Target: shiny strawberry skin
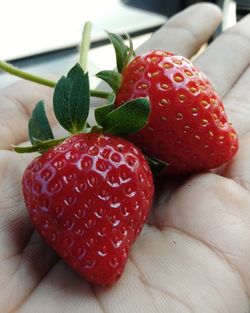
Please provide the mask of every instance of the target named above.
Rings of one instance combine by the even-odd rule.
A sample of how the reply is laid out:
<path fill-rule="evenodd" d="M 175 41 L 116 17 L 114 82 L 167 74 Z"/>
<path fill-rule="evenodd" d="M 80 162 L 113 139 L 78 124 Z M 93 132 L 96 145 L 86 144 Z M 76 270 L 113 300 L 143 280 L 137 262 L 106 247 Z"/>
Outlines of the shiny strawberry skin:
<path fill-rule="evenodd" d="M 135 134 L 128 138 L 146 153 L 169 163 L 169 167 L 165 170 L 163 174 L 182 174 L 215 168 L 228 161 L 234 156 L 238 148 L 238 141 L 236 133 L 228 120 L 221 100 L 203 73 L 184 57 L 160 50 L 154 50 L 137 57 L 122 72 L 122 84 L 118 91 L 115 105 L 119 106 L 125 102 L 140 97 L 149 97 L 151 105 L 151 113 L 147 126 Z"/>
<path fill-rule="evenodd" d="M 34 225 L 37 230 L 44 239 L 71 267 L 90 282 L 99 285 L 111 285 L 121 276 L 127 259 L 130 246 L 138 235 L 147 218 L 152 202 L 154 189 L 151 171 L 141 152 L 132 144 L 126 140 L 110 135 L 93 133 L 76 135 L 66 140 L 58 146 L 51 149 L 35 159 L 31 163 L 25 171 L 22 183 L 25 202 Z"/>

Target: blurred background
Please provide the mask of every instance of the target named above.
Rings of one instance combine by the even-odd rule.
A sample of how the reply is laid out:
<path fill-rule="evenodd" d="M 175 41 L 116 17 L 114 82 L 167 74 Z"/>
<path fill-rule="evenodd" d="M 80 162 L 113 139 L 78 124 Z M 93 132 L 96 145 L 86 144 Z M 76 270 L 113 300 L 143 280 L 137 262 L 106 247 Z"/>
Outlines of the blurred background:
<path fill-rule="evenodd" d="M 0 59 L 8 61 L 24 70 L 41 75 L 50 75 L 58 77 L 66 73 L 71 66 L 78 60 L 78 47 L 84 22 L 88 20 L 92 21 L 93 25 L 91 45 L 91 50 L 89 54 L 89 69 L 92 86 L 98 84 L 98 80 L 93 75 L 100 69 L 115 67 L 114 53 L 108 41 L 104 29 L 122 34 L 128 33 L 132 36 L 135 47 L 138 46 L 150 37 L 151 33 L 158 29 L 168 18 L 192 4 L 204 1 L 190 0 L 94 0 L 89 1 L 77 0 L 32 0 L 1 0 L 0 36 L 1 40 L 0 51 Z M 223 11 L 223 20 L 215 35 L 216 36 L 223 30 L 231 26 L 250 11 L 250 0 L 244 0 L 238 1 L 226 0 L 212 1 L 205 2 L 212 2 L 220 6 Z M 0 90 L 13 82 L 18 78 L 16 78 L 0 71 Z"/>

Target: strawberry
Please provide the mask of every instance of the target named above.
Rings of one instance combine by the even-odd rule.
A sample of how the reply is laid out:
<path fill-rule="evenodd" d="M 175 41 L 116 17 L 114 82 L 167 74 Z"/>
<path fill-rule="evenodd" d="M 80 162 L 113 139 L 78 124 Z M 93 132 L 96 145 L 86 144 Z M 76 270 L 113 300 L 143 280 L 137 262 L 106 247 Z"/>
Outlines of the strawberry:
<path fill-rule="evenodd" d="M 27 147 L 14 147 L 15 151 L 20 153 L 37 152 L 42 154 L 34 159 L 24 172 L 22 183 L 24 200 L 34 226 L 43 239 L 77 272 L 90 282 L 99 285 L 111 285 L 120 277 L 124 269 L 130 248 L 146 221 L 152 202 L 154 190 L 152 175 L 149 165 L 139 149 L 125 139 L 118 137 L 121 135 L 126 136 L 144 127 L 150 113 L 150 107 L 147 99 L 141 98 L 127 103 L 114 110 L 110 111 L 109 106 L 112 101 L 113 97 L 107 99 L 108 105 L 97 114 L 101 125 L 90 126 L 87 121 L 89 111 L 91 95 L 106 97 L 108 93 L 90 90 L 88 74 L 86 70 L 86 50 L 80 52 L 81 65 L 77 64 L 68 72 L 67 76 L 62 76 L 56 84 L 53 96 L 53 110 L 58 122 L 70 134 L 65 138 L 55 138 L 47 117 L 43 100 L 37 103 L 32 113 L 28 127 L 30 140 L 32 145 Z M 88 48 L 89 27 L 86 27 L 83 39 L 82 50 Z M 146 158 L 154 167 L 158 164 L 155 160 Z"/>
<path fill-rule="evenodd" d="M 181 56 L 162 50 L 153 50 L 139 56 L 135 56 L 132 43 L 129 37 L 129 48 L 125 45 L 121 36 L 111 33 L 107 33 L 115 49 L 117 65 L 117 71 L 101 71 L 96 76 L 107 82 L 113 90 L 116 96 L 114 103 L 114 109 L 133 99 L 148 97 L 151 107 L 151 112 L 147 124 L 144 128 L 129 136 L 127 138 L 137 145 L 146 155 L 150 155 L 162 162 L 165 167 L 161 173 L 166 175 L 192 173 L 215 168 L 232 159 L 238 148 L 238 139 L 235 131 L 228 121 L 222 101 L 204 74 L 187 59 Z"/>
<path fill-rule="evenodd" d="M 169 164 L 164 173 L 171 174 L 194 172 L 215 168 L 228 161 L 234 156 L 238 148 L 238 142 L 236 132 L 228 121 L 222 101 L 209 82 L 205 75 L 186 58 L 162 50 L 154 50 L 137 57 L 123 69 L 121 79 L 122 83 L 118 91 L 115 106 L 117 107 L 132 99 L 149 96 L 151 106 L 151 113 L 147 125 L 135 134 L 131 135 L 129 139 L 141 148 L 145 153 L 153 156 Z"/>
<path fill-rule="evenodd" d="M 49 245 L 75 270 L 90 282 L 101 285 L 111 285 L 122 275 L 130 247 L 138 235 L 147 218 L 152 201 L 154 187 L 150 169 L 142 154 L 135 146 L 124 139 L 115 136 L 96 133 L 74 135 L 73 136 L 33 160 L 24 173 L 22 182 L 24 198 L 32 221 L 36 229 Z"/>

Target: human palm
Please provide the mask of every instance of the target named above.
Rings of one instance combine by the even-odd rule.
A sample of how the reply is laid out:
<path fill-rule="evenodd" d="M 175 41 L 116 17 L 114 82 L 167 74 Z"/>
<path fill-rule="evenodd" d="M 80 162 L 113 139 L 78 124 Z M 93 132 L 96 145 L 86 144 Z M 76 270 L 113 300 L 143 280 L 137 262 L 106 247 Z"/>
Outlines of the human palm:
<path fill-rule="evenodd" d="M 97 313 L 148 312 L 191 313 L 228 312 L 249 313 L 250 271 L 250 210 L 248 204 L 250 200 L 250 163 L 248 159 L 250 152 L 250 88 L 250 36 L 247 30 L 250 26 L 250 17 L 246 17 L 237 25 L 217 38 L 196 60 L 196 64 L 204 71 L 223 98 L 229 116 L 240 136 L 240 150 L 233 161 L 217 170 L 183 179 L 163 178 L 156 182 L 156 190 L 155 203 L 148 223 L 131 249 L 125 271 L 121 278 L 113 287 L 103 288 L 92 286 L 74 272 L 44 243 L 33 229 L 22 199 L 21 186 L 22 174 L 32 156 L 20 155 L 10 151 L 10 144 L 18 144 L 27 139 L 27 122 L 34 104 L 42 97 L 49 105 L 52 91 L 50 89 L 25 82 L 20 83 L 2 91 L 0 98 L 1 112 L 0 118 L 1 148 L 0 157 L 0 312 L 36 313 L 89 312 Z M 204 4 L 194 6 L 174 17 L 141 48 L 142 51 L 151 47 L 162 48 L 190 57 L 207 41 L 220 21 L 220 13 L 213 5 Z M 48 105 L 49 116 L 52 107 Z"/>

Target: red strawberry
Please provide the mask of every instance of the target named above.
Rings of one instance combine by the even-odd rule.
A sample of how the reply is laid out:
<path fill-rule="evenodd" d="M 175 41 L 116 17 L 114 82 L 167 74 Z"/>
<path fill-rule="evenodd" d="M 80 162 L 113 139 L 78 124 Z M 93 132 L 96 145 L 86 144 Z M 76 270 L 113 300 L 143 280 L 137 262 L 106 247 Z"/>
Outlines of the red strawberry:
<path fill-rule="evenodd" d="M 147 126 L 128 138 L 138 146 L 146 153 L 170 164 L 163 173 L 168 174 L 173 174 L 193 172 L 216 168 L 233 157 L 238 149 L 237 135 L 228 120 L 221 100 L 203 73 L 184 57 L 160 50 L 155 50 L 137 57 L 122 70 L 122 82 L 117 94 L 115 106 L 117 107 L 132 99 L 149 96 L 151 106 L 151 114 Z"/>
<path fill-rule="evenodd" d="M 42 155 L 33 160 L 26 170 L 23 177 L 23 194 L 31 218 L 37 230 L 49 245 L 54 248 L 61 257 L 81 275 L 91 282 L 102 285 L 109 285 L 114 283 L 122 274 L 128 255 L 129 248 L 140 232 L 147 218 L 153 195 L 153 182 L 151 172 L 147 163 L 140 151 L 127 141 L 118 137 L 96 133 L 76 135 L 66 140 L 61 144 L 49 150 Z"/>

